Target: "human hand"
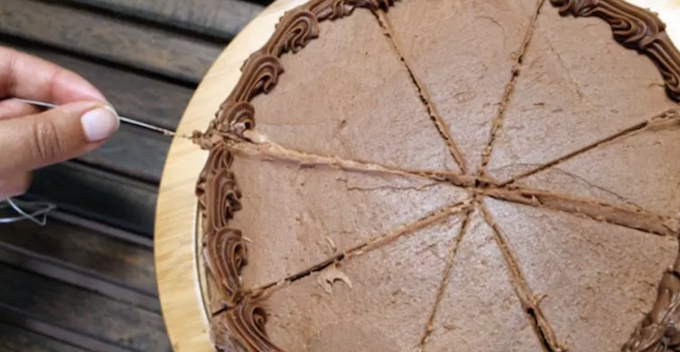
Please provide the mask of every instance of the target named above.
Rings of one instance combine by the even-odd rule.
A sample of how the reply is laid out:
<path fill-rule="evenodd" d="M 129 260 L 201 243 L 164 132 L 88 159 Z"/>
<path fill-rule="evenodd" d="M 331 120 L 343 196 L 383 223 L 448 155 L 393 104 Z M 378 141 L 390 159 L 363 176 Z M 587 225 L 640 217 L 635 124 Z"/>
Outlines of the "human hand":
<path fill-rule="evenodd" d="M 72 72 L 35 57 L 6 48 L 0 47 L 0 200 L 22 194 L 26 191 L 30 183 L 32 170 L 71 159 L 93 150 L 100 146 L 119 127 L 119 119 L 102 94 L 83 78 Z M 51 103 L 60 106 L 42 113 L 37 107 L 10 98 L 20 98 Z"/>

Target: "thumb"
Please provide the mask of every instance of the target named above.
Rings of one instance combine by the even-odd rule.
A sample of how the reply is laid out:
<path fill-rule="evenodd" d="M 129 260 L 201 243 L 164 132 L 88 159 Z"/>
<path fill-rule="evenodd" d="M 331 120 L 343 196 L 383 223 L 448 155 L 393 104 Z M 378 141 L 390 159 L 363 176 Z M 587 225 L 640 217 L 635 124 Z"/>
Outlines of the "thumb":
<path fill-rule="evenodd" d="M 119 125 L 119 120 L 113 109 L 108 106 L 98 102 L 85 102 L 68 104 L 39 114 L 5 120 L 0 120 L 0 175 L 0 179 L 73 158 L 90 151 L 102 144 L 104 140 L 116 131 Z"/>

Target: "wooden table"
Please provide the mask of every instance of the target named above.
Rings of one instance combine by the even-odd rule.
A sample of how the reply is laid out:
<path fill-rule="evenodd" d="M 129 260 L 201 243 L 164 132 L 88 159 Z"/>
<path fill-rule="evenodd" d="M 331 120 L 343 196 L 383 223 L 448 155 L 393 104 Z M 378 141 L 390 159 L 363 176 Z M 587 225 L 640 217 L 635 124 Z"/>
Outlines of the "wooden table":
<path fill-rule="evenodd" d="M 172 139 L 130 126 L 122 126 L 120 132 L 101 149 L 76 160 L 37 171 L 29 196 L 56 202 L 60 209 L 50 217 L 48 226 L 41 228 L 28 222 L 0 226 L 0 351 L 41 351 L 58 352 L 91 351 L 171 351 L 171 344 L 167 337 L 158 297 L 153 260 L 153 239 L 156 199 L 165 159 Z M 101 89 L 122 115 L 174 130 L 192 94 L 208 68 L 240 29 L 263 10 L 267 0 L 27 0 L 0 0 L 0 44 L 29 52 L 80 73 Z"/>
<path fill-rule="evenodd" d="M 156 223 L 155 255 L 161 303 L 170 338 L 176 351 L 213 352 L 208 335 L 208 321 L 204 300 L 202 261 L 199 251 L 197 215 L 197 201 L 194 193 L 197 177 L 208 155 L 188 140 L 175 138 L 169 152 L 159 194 Z M 240 75 L 240 68 L 247 57 L 262 46 L 273 32 L 274 26 L 283 12 L 300 4 L 306 0 L 277 0 L 246 27 L 218 58 L 201 83 L 193 97 L 178 127 L 178 134 L 190 135 L 193 130 L 204 131 L 220 105 L 234 87 Z M 628 0 L 636 5 L 650 7 L 661 15 L 662 20 L 669 24 L 668 33 L 680 44 L 680 0 Z"/>

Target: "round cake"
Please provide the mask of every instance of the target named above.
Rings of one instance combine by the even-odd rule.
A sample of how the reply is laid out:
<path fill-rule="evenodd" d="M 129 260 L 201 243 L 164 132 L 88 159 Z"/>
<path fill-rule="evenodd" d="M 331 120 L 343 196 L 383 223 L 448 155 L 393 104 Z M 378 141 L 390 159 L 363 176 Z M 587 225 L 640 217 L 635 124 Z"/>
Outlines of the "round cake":
<path fill-rule="evenodd" d="M 680 54 L 655 14 L 620 0 L 313 0 L 284 14 L 272 38 L 243 64 L 240 81 L 221 106 L 206 132 L 194 134 L 194 141 L 210 152 L 197 186 L 213 343 L 219 351 L 359 352 L 370 351 L 658 352 L 680 350 L 680 157 Z"/>

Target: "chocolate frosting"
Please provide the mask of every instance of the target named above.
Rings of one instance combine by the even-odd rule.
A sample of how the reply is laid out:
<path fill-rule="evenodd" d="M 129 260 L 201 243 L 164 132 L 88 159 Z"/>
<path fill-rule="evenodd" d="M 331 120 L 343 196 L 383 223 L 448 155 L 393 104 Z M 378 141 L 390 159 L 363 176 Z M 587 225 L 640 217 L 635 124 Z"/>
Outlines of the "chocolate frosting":
<path fill-rule="evenodd" d="M 218 144 L 210 150 L 208 159 L 204 168 L 200 174 L 196 189 L 196 194 L 199 200 L 199 209 L 203 219 L 203 229 L 204 235 L 211 235 L 226 225 L 228 220 L 232 218 L 234 212 L 239 210 L 241 206 L 239 200 L 241 195 L 235 182 L 234 175 L 228 170 L 233 160 L 232 154 L 225 145 Z"/>
<path fill-rule="evenodd" d="M 222 104 L 206 132 L 194 134 L 194 141 L 209 151 L 209 157 L 198 179 L 196 190 L 202 222 L 203 248 L 207 269 L 216 284 L 221 297 L 222 313 L 213 317 L 211 322 L 213 341 L 221 351 L 244 350 L 251 352 L 262 351 L 281 351 L 267 336 L 265 330 L 266 314 L 258 300 L 245 294 L 241 281 L 241 271 L 248 261 L 246 241 L 240 231 L 229 227 L 229 222 L 241 207 L 240 199 L 242 195 L 230 167 L 233 160 L 231 141 L 255 141 L 251 132 L 255 126 L 255 109 L 250 100 L 262 93 L 267 94 L 275 87 L 284 69 L 280 60 L 281 54 L 300 51 L 312 40 L 319 36 L 319 22 L 329 19 L 334 20 L 349 15 L 357 7 L 364 7 L 374 11 L 388 8 L 394 0 L 313 0 L 286 13 L 281 19 L 274 34 L 262 48 L 251 55 L 241 69 L 242 75 L 236 87 Z M 619 0 L 549 0 L 553 5 L 559 7 L 560 14 L 578 17 L 597 16 L 611 25 L 615 39 L 624 46 L 644 53 L 655 63 L 664 79 L 667 93 L 672 99 L 680 101 L 680 54 L 665 32 L 665 26 L 654 14 Z M 640 324 L 623 350 L 627 352 L 647 352 L 680 351 L 680 334 L 676 325 L 680 295 L 680 262 L 665 273 L 659 287 L 658 298 L 652 310 Z M 436 181 L 485 189 L 481 194 L 513 202 L 532 205 L 536 203 L 566 212 L 580 212 L 596 219 L 604 204 L 591 205 L 580 199 L 557 199 L 537 191 L 486 181 L 455 182 L 446 177 Z M 677 224 L 656 214 L 641 213 L 630 209 L 607 206 L 610 211 L 603 220 L 665 235 L 677 235 Z"/>
<path fill-rule="evenodd" d="M 204 243 L 204 251 L 208 268 L 215 279 L 218 288 L 221 294 L 224 308 L 234 308 L 242 295 L 242 290 L 240 278 L 241 269 L 246 264 L 247 250 L 240 231 L 224 227 L 213 235 L 206 237 Z"/>
<path fill-rule="evenodd" d="M 196 189 L 196 193 L 199 200 L 199 208 L 202 218 L 203 241 L 202 242 L 205 259 L 210 273 L 213 277 L 222 296 L 223 305 L 227 307 L 234 307 L 241 294 L 240 275 L 240 270 L 246 262 L 246 248 L 243 243 L 240 231 L 226 227 L 228 222 L 241 207 L 240 202 L 241 194 L 235 182 L 234 174 L 228 169 L 233 160 L 231 152 L 224 145 L 218 144 L 210 151 L 207 163 L 200 175 Z"/>

